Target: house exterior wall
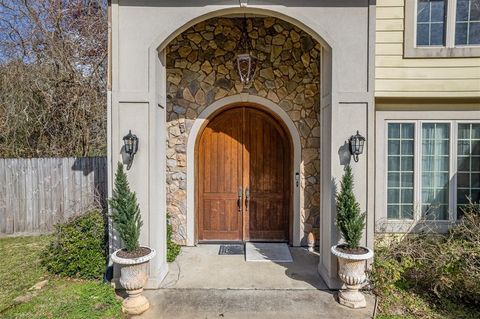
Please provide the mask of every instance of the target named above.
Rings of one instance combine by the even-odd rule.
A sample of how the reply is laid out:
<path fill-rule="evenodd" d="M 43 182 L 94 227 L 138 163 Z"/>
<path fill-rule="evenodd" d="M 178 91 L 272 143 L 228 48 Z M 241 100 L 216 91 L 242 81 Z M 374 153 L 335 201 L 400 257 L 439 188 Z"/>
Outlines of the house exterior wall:
<path fill-rule="evenodd" d="M 480 124 L 480 67 L 479 46 L 455 47 L 451 39 L 454 35 L 450 26 L 455 18 L 454 10 L 455 2 L 451 0 L 447 1 L 446 43 L 444 47 L 414 48 L 415 16 L 416 0 L 377 0 L 376 16 L 375 96 L 375 138 L 376 148 L 375 185 L 376 189 L 375 208 L 375 224 L 377 233 L 398 233 L 422 231 L 426 229 L 444 232 L 456 222 L 458 159 L 458 123 Z M 445 187 L 448 199 L 448 219 L 434 221 L 425 219 L 422 183 L 426 183 L 423 178 L 424 170 L 422 160 L 424 152 L 421 138 L 423 123 L 445 123 L 449 125 L 448 144 L 448 181 Z M 414 128 L 413 174 L 414 178 L 411 188 L 413 192 L 412 218 L 388 218 L 387 214 L 388 190 L 388 123 L 411 123 Z"/>
<path fill-rule="evenodd" d="M 243 7 L 235 0 L 214 1 L 198 0 L 179 1 L 163 0 L 112 0 L 112 54 L 111 58 L 112 84 L 109 118 L 109 159 L 111 174 L 118 161 L 122 160 L 122 137 L 131 129 L 140 139 L 139 150 L 128 176 L 132 188 L 137 194 L 144 224 L 141 235 L 141 244 L 149 245 L 157 250 L 158 254 L 151 262 L 148 288 L 158 287 L 168 269 L 165 257 L 166 247 L 166 185 L 167 157 L 164 150 L 167 140 L 167 64 L 165 50 L 169 42 L 185 30 L 201 21 L 220 16 L 234 14 L 242 14 L 269 16 L 284 20 L 300 28 L 321 44 L 325 54 L 323 63 L 320 68 L 321 83 L 319 96 L 320 108 L 320 259 L 318 271 L 330 288 L 339 288 L 336 259 L 330 254 L 330 247 L 340 240 L 335 224 L 334 186 L 342 176 L 344 166 L 348 161 L 347 141 L 358 129 L 367 139 L 366 148 L 358 163 L 353 163 L 357 198 L 363 210 L 367 211 L 367 223 L 362 244 L 373 247 L 374 215 L 374 100 L 373 95 L 374 75 L 374 49 L 375 1 L 363 0 L 338 1 L 334 0 L 262 1 L 242 1 Z M 115 240 L 111 243 L 112 249 L 119 245 Z"/>
<path fill-rule="evenodd" d="M 377 98 L 397 97 L 420 98 L 430 97 L 459 98 L 480 97 L 480 57 L 418 58 L 404 58 L 405 23 L 414 23 L 414 19 L 406 19 L 406 14 L 410 14 L 405 8 L 405 0 L 377 0 L 376 21 L 375 92 Z"/>

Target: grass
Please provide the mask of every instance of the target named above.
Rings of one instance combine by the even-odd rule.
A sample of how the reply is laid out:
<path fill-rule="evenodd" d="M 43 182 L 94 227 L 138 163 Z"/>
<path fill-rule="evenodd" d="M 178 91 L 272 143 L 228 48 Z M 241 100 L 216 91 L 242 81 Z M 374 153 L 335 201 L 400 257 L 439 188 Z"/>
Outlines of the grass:
<path fill-rule="evenodd" d="M 26 290 L 42 279 L 45 274 L 45 270 L 40 266 L 40 262 L 38 257 L 39 253 L 48 243 L 49 237 L 45 236 L 37 237 L 24 237 L 4 238 L 0 239 L 0 255 L 2 258 L 0 265 L 0 313 L 6 308 L 10 307 L 14 298 L 24 294 Z"/>
<path fill-rule="evenodd" d="M 108 285 L 97 281 L 73 280 L 65 278 L 50 276 L 40 264 L 39 259 L 41 252 L 49 241 L 48 235 L 38 237 L 26 237 L 4 238 L 0 239 L 0 255 L 2 259 L 0 266 L 0 318 L 25 319 L 55 318 L 78 319 L 83 318 L 100 319 L 125 318 L 121 312 L 121 302 L 116 298 L 114 290 Z M 19 304 L 13 302 L 14 298 L 28 293 L 28 289 L 36 283 L 47 278 L 49 283 L 29 301 Z"/>

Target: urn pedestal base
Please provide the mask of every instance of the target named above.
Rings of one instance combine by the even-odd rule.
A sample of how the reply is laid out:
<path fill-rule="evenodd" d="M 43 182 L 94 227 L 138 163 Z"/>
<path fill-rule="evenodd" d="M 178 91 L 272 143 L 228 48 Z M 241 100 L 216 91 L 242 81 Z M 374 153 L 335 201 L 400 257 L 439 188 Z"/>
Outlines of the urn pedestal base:
<path fill-rule="evenodd" d="M 364 296 L 358 289 L 358 287 L 355 288 L 357 289 L 350 289 L 340 290 L 338 294 L 338 301 L 340 304 L 353 309 L 365 308 L 366 306 L 366 300 Z"/>
<path fill-rule="evenodd" d="M 123 301 L 122 306 L 122 311 L 127 314 L 134 315 L 138 315 L 146 311 L 150 307 L 150 303 L 146 297 L 142 295 L 143 289 L 138 289 L 136 290 L 127 290 L 128 297 Z"/>

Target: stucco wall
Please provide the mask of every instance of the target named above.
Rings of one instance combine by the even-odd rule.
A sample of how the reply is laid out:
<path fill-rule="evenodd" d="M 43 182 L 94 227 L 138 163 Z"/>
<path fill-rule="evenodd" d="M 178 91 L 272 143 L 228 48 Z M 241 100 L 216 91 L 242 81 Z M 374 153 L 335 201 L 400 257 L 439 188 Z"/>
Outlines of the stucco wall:
<path fill-rule="evenodd" d="M 247 27 L 254 51 L 258 59 L 257 71 L 253 82 L 247 86 L 242 85 L 234 68 L 234 62 L 240 37 L 243 20 L 236 18 L 214 18 L 200 23 L 190 28 L 174 39 L 167 48 L 167 118 L 168 142 L 166 151 L 167 159 L 167 208 L 174 230 L 174 240 L 185 245 L 187 227 L 186 196 L 186 175 L 187 169 L 186 146 L 191 126 L 200 113 L 210 104 L 227 96 L 245 93 L 266 98 L 279 105 L 291 118 L 300 134 L 302 150 L 303 170 L 301 174 L 301 190 L 304 200 L 300 212 L 305 234 L 313 229 L 318 234 L 320 187 L 319 175 L 320 171 L 319 149 L 320 143 L 319 108 L 320 62 L 320 45 L 305 32 L 287 22 L 272 18 L 259 18 L 249 19 Z"/>

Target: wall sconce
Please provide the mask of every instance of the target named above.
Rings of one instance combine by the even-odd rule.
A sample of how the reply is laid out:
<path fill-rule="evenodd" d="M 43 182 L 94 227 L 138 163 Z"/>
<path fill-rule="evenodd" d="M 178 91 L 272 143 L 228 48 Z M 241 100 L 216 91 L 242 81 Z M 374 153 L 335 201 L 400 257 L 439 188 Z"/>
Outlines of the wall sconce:
<path fill-rule="evenodd" d="M 363 153 L 364 144 L 366 139 L 361 135 L 360 135 L 358 129 L 356 135 L 351 136 L 349 140 L 350 150 L 350 152 L 353 156 L 355 162 L 358 162 L 359 159 L 358 156 Z"/>
<path fill-rule="evenodd" d="M 134 159 L 134 157 L 138 150 L 138 137 L 132 133 L 130 129 L 129 132 L 126 136 L 123 137 L 124 146 L 124 150 L 126 154 L 128 154 L 129 158 L 127 168 L 128 171 L 130 169 Z"/>

